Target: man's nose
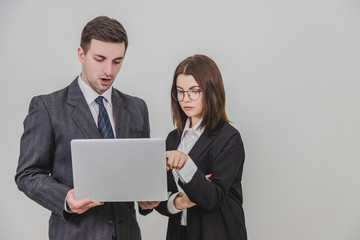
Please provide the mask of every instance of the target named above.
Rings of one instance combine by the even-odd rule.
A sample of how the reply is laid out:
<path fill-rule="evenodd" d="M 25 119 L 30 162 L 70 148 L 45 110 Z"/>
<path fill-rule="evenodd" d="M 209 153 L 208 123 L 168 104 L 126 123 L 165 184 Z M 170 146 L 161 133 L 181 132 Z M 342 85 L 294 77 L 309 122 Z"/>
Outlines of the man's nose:
<path fill-rule="evenodd" d="M 113 67 L 111 63 L 107 63 L 104 68 L 104 74 L 108 75 L 106 76 L 112 75 L 112 73 Z"/>

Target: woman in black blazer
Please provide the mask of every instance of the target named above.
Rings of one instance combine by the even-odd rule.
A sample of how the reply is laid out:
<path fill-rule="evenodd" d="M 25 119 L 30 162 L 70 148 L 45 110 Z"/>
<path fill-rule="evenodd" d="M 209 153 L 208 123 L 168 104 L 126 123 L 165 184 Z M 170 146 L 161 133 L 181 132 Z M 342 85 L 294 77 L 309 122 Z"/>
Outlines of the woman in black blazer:
<path fill-rule="evenodd" d="M 169 133 L 166 141 L 168 174 L 168 187 L 171 194 L 168 200 L 160 203 L 156 210 L 160 213 L 169 217 L 167 236 L 167 240 L 199 240 L 203 239 L 210 240 L 247 240 L 244 215 L 242 206 L 243 200 L 241 182 L 244 159 L 244 149 L 240 134 L 235 128 L 230 125 L 225 112 L 225 93 L 220 71 L 214 61 L 205 55 L 194 55 L 181 62 L 175 70 L 171 91 L 172 117 L 177 129 Z"/>

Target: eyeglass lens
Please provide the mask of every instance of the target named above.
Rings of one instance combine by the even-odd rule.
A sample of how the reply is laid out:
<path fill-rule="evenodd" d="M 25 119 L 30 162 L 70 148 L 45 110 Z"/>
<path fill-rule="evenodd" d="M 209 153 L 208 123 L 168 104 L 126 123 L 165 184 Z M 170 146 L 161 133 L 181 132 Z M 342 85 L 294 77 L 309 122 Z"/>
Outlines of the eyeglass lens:
<path fill-rule="evenodd" d="M 199 99 L 201 90 L 197 89 L 190 89 L 187 91 L 182 90 L 178 89 L 174 91 L 173 94 L 174 99 L 178 101 L 183 101 L 185 97 L 185 93 L 187 93 L 188 97 L 192 100 L 194 101 L 198 99 Z"/>

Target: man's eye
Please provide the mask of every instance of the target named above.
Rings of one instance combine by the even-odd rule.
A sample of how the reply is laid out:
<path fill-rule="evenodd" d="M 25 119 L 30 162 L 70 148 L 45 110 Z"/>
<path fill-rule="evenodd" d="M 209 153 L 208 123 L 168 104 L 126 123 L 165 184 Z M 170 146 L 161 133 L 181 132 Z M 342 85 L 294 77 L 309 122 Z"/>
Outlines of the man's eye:
<path fill-rule="evenodd" d="M 96 61 L 101 62 L 105 59 L 102 58 L 95 58 Z"/>

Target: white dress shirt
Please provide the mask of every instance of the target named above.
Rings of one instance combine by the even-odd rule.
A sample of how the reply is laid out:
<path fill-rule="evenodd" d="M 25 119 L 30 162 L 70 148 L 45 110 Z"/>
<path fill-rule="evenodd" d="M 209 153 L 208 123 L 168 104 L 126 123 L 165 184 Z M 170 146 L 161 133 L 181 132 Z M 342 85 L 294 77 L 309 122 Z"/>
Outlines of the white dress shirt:
<path fill-rule="evenodd" d="M 205 129 L 200 128 L 201 120 L 194 126 L 190 129 L 190 119 L 188 118 L 186 122 L 184 130 L 181 137 L 181 141 L 179 145 L 177 150 L 188 154 L 199 138 Z M 182 183 L 186 183 L 190 182 L 193 176 L 197 170 L 197 167 L 190 157 L 186 163 L 181 170 L 172 170 L 173 175 L 176 185 L 180 192 L 183 192 L 182 188 L 178 184 L 179 178 Z M 171 195 L 168 201 L 167 206 L 170 213 L 175 214 L 182 211 L 181 225 L 186 226 L 187 224 L 187 209 L 179 210 L 175 208 L 174 203 L 174 199 L 178 194 L 178 193 Z"/>
<path fill-rule="evenodd" d="M 102 96 L 104 97 L 103 101 L 109 117 L 113 130 L 115 138 L 116 137 L 115 133 L 113 112 L 112 107 L 112 100 L 111 102 L 112 96 L 112 86 L 101 95 L 100 95 L 94 90 L 89 86 L 81 79 L 81 75 L 79 75 L 78 80 L 79 86 L 84 96 L 92 114 L 96 124 L 97 126 L 98 122 L 99 106 L 95 101 L 97 97 Z"/>

